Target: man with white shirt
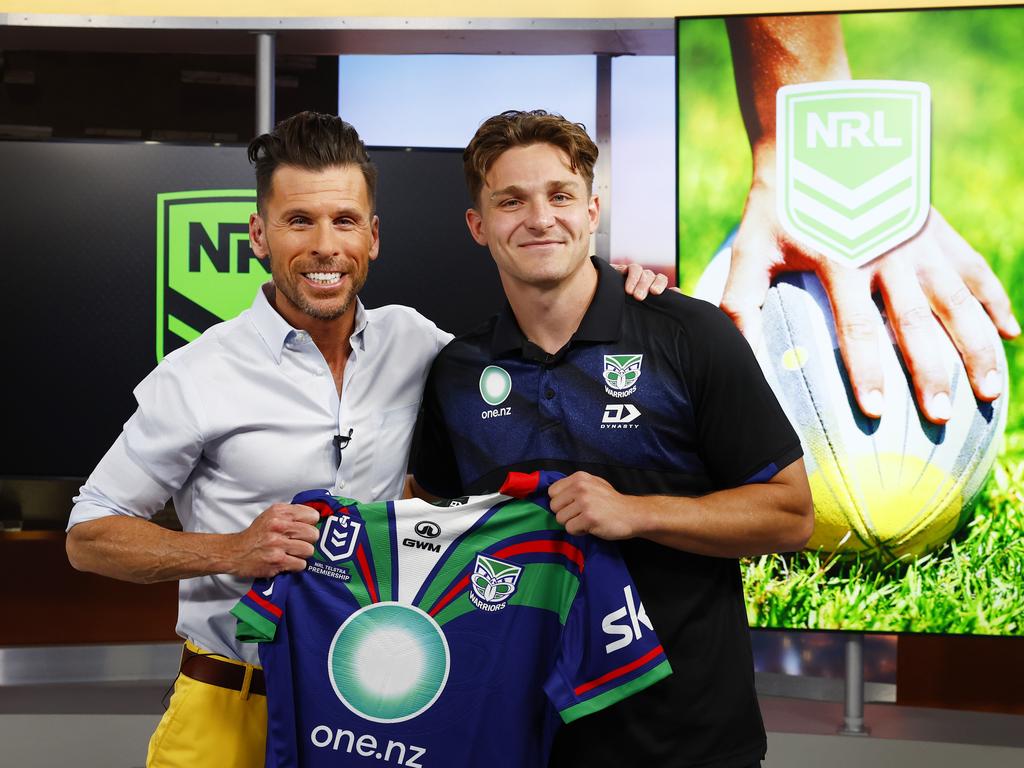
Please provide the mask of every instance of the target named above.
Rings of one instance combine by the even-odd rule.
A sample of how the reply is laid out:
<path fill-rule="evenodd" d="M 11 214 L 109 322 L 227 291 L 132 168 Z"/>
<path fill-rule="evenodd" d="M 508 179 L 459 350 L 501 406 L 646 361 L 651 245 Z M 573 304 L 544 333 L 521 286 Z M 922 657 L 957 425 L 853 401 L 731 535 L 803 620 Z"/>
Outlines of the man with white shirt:
<path fill-rule="evenodd" d="M 451 337 L 414 311 L 397 305 L 367 311 L 356 298 L 379 247 L 379 227 L 374 208 L 376 173 L 354 128 L 336 117 L 302 112 L 250 143 L 249 158 L 256 166 L 258 211 L 250 218 L 250 240 L 256 256 L 269 258 L 274 281 L 257 293 L 251 308 L 168 356 L 134 391 L 139 407 L 79 493 L 69 524 L 67 551 L 74 567 L 137 583 L 181 579 L 177 630 L 187 643 L 174 697 L 150 744 L 147 766 L 262 766 L 267 709 L 255 649 L 238 643 L 229 611 L 254 578 L 303 569 L 315 543 L 317 514 L 307 507 L 278 503 L 304 488 L 321 486 L 366 501 L 402 496 L 411 436 L 429 363 Z M 172 497 L 183 531 L 167 530 L 147 520 Z"/>
<path fill-rule="evenodd" d="M 376 173 L 354 128 L 337 117 L 305 112 L 288 119 L 249 144 L 249 158 L 256 168 L 258 212 L 250 217 L 250 240 L 255 255 L 269 259 L 273 280 L 258 292 L 251 307 L 239 316 L 211 328 L 197 340 L 172 353 L 134 390 L 139 407 L 81 490 L 69 521 L 67 552 L 75 568 L 135 582 L 181 580 L 177 632 L 187 640 L 173 698 L 150 743 L 147 766 L 240 768 L 263 765 L 267 724 L 264 682 L 254 647 L 237 643 L 231 608 L 255 578 L 302 570 L 317 538 L 317 515 L 310 507 L 278 503 L 307 488 L 320 487 L 366 501 L 402 497 L 413 429 L 429 365 L 451 336 L 409 308 L 397 306 L 366 310 L 356 297 L 379 250 L 379 223 L 374 211 Z M 148 521 L 171 497 L 184 530 L 167 530 Z M 642 298 L 655 276 L 634 268 L 626 285 Z"/>

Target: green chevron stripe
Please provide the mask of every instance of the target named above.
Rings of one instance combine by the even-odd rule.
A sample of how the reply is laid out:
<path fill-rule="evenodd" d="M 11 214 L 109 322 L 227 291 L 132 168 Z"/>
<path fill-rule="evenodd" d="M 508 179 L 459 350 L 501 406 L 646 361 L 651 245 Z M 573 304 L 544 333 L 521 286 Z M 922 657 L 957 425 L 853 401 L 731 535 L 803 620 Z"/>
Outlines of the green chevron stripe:
<path fill-rule="evenodd" d="M 550 563 L 532 563 L 524 566 L 515 592 L 509 600 L 512 604 L 552 611 L 559 615 L 560 624 L 564 625 L 570 608 L 579 588 L 579 578 L 562 565 Z"/>
<path fill-rule="evenodd" d="M 471 602 L 468 597 L 468 590 L 453 600 L 441 611 L 434 617 L 439 626 L 443 626 L 447 623 L 469 612 L 478 610 Z"/>
<path fill-rule="evenodd" d="M 794 180 L 794 189 L 803 193 L 835 211 L 850 218 L 854 218 L 874 209 L 898 194 L 910 188 L 914 182 L 914 178 L 907 178 L 854 209 L 849 208 L 829 196 L 802 182 Z"/>
<path fill-rule="evenodd" d="M 417 606 L 428 612 L 437 600 L 453 585 L 460 575 L 475 559 L 479 553 L 508 538 L 532 532 L 564 530 L 549 511 L 528 501 L 512 500 L 494 513 L 484 524 L 467 536 L 451 551 L 437 575 L 432 580 Z M 500 529 L 502 535 L 495 535 L 495 529 Z"/>
<path fill-rule="evenodd" d="M 357 505 L 360 516 L 368 523 L 363 527 L 368 535 L 369 547 L 373 562 L 379 595 L 382 601 L 390 600 L 393 581 L 395 576 L 392 572 L 392 531 L 388 523 L 388 515 L 386 501 Z"/>
<path fill-rule="evenodd" d="M 523 566 L 516 590 L 508 601 L 510 605 L 547 610 L 558 614 L 560 623 L 564 625 L 573 601 L 579 589 L 579 578 L 563 566 L 550 563 L 531 563 Z M 467 591 L 455 599 L 434 617 L 441 626 L 469 612 L 478 610 L 469 599 L 468 592 L 471 587 L 467 587 Z"/>
<path fill-rule="evenodd" d="M 851 253 L 863 253 L 877 239 L 881 239 L 888 235 L 901 221 L 910 219 L 913 213 L 914 208 L 908 208 L 901 211 L 889 219 L 852 240 L 815 220 L 797 209 L 793 211 L 793 217 L 805 231 L 813 232 L 816 236 L 831 240 L 841 248 Z"/>
<path fill-rule="evenodd" d="M 236 626 L 236 638 L 243 642 L 264 642 L 272 640 L 276 636 L 277 625 L 260 614 L 246 604 L 239 602 L 231 609 L 231 613 L 239 620 Z"/>
<path fill-rule="evenodd" d="M 639 677 L 599 695 L 564 709 L 559 712 L 563 722 L 570 723 L 580 718 L 606 708 L 668 676 L 672 671 L 667 659 Z"/>
<path fill-rule="evenodd" d="M 167 315 L 167 326 L 168 330 L 188 342 L 195 340 L 202 334 L 173 315 Z"/>

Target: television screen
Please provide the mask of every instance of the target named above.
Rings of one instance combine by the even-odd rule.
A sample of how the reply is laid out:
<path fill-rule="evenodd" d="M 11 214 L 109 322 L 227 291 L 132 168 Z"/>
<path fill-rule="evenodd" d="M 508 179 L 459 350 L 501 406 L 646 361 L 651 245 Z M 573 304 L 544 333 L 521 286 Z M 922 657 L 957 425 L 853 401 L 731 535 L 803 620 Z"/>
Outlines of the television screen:
<path fill-rule="evenodd" d="M 0 168 L 5 169 L 0 201 L 5 233 L 5 299 L 0 310 L 7 333 L 5 437 L 0 468 L 0 478 L 85 478 L 134 411 L 133 387 L 169 352 L 249 306 L 259 285 L 269 279 L 268 267 L 252 256 L 247 239 L 248 217 L 255 208 L 254 176 L 243 147 L 100 142 L 0 142 Z M 370 153 L 379 170 L 377 209 L 381 222 L 381 248 L 360 298 L 369 307 L 393 303 L 411 305 L 446 330 L 459 333 L 498 311 L 505 301 L 490 255 L 471 240 L 462 218 L 468 202 L 459 151 L 372 147 Z"/>
<path fill-rule="evenodd" d="M 805 552 L 744 560 L 749 623 L 754 627 L 999 635 L 1024 635 L 1024 415 L 1018 390 L 1024 364 L 1018 344 L 1003 344 L 1021 333 L 1013 312 L 1024 309 L 1024 221 L 1018 211 L 1024 192 L 1024 156 L 1019 146 L 1024 120 L 1024 8 L 1002 8 L 685 19 L 677 20 L 678 272 L 683 291 L 719 304 L 743 331 L 802 441 L 815 507 L 816 529 Z"/>

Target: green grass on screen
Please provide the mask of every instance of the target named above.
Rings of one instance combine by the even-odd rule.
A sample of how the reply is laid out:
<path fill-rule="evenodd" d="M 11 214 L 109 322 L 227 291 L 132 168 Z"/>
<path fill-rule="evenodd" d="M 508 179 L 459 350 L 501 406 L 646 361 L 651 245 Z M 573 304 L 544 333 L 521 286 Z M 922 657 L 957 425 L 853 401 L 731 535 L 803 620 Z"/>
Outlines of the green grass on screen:
<path fill-rule="evenodd" d="M 932 202 L 950 223 L 986 259 L 1005 286 L 1020 320 L 1024 310 L 1024 217 L 1019 213 L 1024 187 L 1024 10 L 1001 9 L 853 14 L 843 15 L 843 30 L 853 76 L 858 79 L 896 79 L 925 81 L 932 89 Z M 822 553 L 765 556 L 743 562 L 751 626 L 859 629 L 863 630 L 1024 635 L 1024 398 L 1021 394 L 1024 343 L 1006 344 L 1011 394 L 1006 433 L 1001 455 L 966 530 L 939 550 L 917 561 L 889 563 L 865 557 L 837 557 Z M 738 225 L 750 180 L 750 152 L 739 111 L 725 26 L 721 20 L 686 20 L 681 23 L 679 43 L 679 272 L 682 289 L 691 293 L 702 271 L 727 235 Z"/>

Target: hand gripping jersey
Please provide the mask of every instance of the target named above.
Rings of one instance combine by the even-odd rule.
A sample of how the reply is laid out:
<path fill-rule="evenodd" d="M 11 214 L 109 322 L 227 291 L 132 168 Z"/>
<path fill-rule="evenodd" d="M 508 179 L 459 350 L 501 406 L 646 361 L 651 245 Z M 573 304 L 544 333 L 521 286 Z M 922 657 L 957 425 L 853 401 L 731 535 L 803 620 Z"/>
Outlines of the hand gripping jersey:
<path fill-rule="evenodd" d="M 240 639 L 261 642 L 259 653 L 266 677 L 269 715 L 266 768 L 340 766 L 404 766 L 408 768 L 542 768 L 558 725 L 607 707 L 670 674 L 669 665 L 615 545 L 590 536 L 569 536 L 548 507 L 547 486 L 562 476 L 554 473 L 510 474 L 500 493 L 429 504 L 417 499 L 361 504 L 347 503 L 323 490 L 304 492 L 293 499 L 320 511 L 320 538 L 305 570 L 258 581 L 234 608 Z"/>

